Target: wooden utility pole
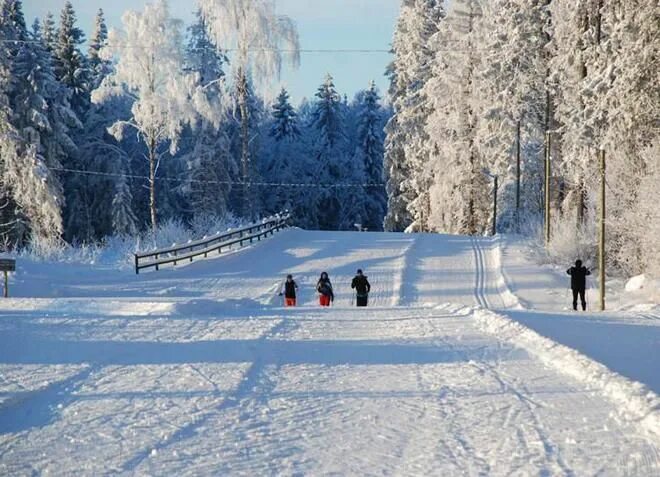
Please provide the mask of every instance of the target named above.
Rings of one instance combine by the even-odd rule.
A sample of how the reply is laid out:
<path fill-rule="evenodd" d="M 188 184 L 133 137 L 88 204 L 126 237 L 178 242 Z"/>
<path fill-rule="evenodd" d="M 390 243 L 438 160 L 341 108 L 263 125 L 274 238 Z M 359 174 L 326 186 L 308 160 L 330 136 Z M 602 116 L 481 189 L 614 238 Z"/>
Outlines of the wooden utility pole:
<path fill-rule="evenodd" d="M 516 155 L 516 192 L 515 211 L 516 231 L 519 232 L 520 210 L 521 182 L 521 121 L 518 119 L 517 126 Z"/>
<path fill-rule="evenodd" d="M 498 175 L 493 176 L 494 181 L 493 196 L 493 216 L 492 231 L 492 235 L 495 236 L 497 232 L 497 206 L 498 184 Z"/>
<path fill-rule="evenodd" d="M 550 222 L 551 218 L 550 213 L 550 198 L 551 158 L 551 148 L 552 144 L 550 131 L 547 131 L 545 141 L 545 172 L 544 176 L 545 181 L 544 192 L 545 197 L 544 200 L 545 204 L 544 227 L 545 244 L 548 246 L 550 241 Z"/>
<path fill-rule="evenodd" d="M 599 265 L 599 299 L 600 311 L 605 311 L 605 279 L 606 275 L 605 270 L 605 228 L 606 206 L 606 173 L 605 150 L 601 149 L 599 152 L 600 191 L 600 213 L 599 236 L 599 255 L 598 259 Z M 598 4 L 597 19 L 597 43 L 599 46 L 601 42 L 602 26 L 602 14 L 603 0 L 599 0 Z"/>
<path fill-rule="evenodd" d="M 606 206 L 606 200 L 605 196 L 606 188 L 606 174 L 605 153 L 604 149 L 599 151 L 600 161 L 600 165 L 599 169 L 600 175 L 600 213 L 599 236 L 599 255 L 598 259 L 599 267 L 599 302 L 601 311 L 605 311 L 605 228 Z"/>

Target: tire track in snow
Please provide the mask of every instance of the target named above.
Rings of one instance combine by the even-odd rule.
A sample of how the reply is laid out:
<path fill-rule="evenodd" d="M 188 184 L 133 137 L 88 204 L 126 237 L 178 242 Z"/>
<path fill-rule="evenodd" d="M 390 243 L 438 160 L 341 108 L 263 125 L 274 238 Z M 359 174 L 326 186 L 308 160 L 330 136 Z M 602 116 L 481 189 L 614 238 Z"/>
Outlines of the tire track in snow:
<path fill-rule="evenodd" d="M 255 392 L 258 388 L 259 383 L 265 379 L 265 366 L 266 360 L 264 356 L 257 356 L 244 375 L 236 389 L 225 398 L 220 405 L 215 407 L 204 415 L 177 430 L 164 440 L 137 453 L 131 458 L 126 461 L 119 467 L 122 471 L 132 473 L 153 454 L 157 453 L 171 445 L 196 436 L 196 431 L 200 428 L 214 416 L 227 410 L 241 405 L 242 401 Z M 287 331 L 289 327 L 296 325 L 292 320 L 285 317 L 259 338 L 259 343 L 275 337 Z M 258 395 L 264 394 L 267 390 L 256 391 Z M 263 400 L 263 396 L 258 399 Z M 257 353 L 259 347 L 257 344 Z"/>

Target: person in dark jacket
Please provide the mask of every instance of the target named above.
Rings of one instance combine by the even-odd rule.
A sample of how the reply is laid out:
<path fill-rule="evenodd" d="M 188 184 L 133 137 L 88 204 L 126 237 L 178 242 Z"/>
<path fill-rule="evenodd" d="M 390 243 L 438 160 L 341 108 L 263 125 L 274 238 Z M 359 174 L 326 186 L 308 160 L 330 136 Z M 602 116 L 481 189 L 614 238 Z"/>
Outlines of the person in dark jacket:
<path fill-rule="evenodd" d="M 334 295 L 332 286 L 327 273 L 322 271 L 319 281 L 317 283 L 316 289 L 319 294 L 319 304 L 322 306 L 330 306 L 330 303 L 334 301 Z"/>
<path fill-rule="evenodd" d="M 366 276 L 363 273 L 361 269 L 358 269 L 356 275 L 353 279 L 351 284 L 351 288 L 356 290 L 356 305 L 359 307 L 366 307 L 368 300 L 368 295 L 371 287 Z"/>
<path fill-rule="evenodd" d="M 284 293 L 285 302 L 285 306 L 296 306 L 296 291 L 298 287 L 297 283 L 293 279 L 292 275 L 288 274 L 285 281 L 283 285 L 283 290 L 279 294 L 281 297 Z"/>
<path fill-rule="evenodd" d="M 573 309 L 577 311 L 578 294 L 580 298 L 583 311 L 586 310 L 586 301 L 585 297 L 586 283 L 586 276 L 591 274 L 590 270 L 583 266 L 581 260 L 576 260 L 575 265 L 567 270 L 567 274 L 571 275 L 571 287 L 573 295 Z"/>

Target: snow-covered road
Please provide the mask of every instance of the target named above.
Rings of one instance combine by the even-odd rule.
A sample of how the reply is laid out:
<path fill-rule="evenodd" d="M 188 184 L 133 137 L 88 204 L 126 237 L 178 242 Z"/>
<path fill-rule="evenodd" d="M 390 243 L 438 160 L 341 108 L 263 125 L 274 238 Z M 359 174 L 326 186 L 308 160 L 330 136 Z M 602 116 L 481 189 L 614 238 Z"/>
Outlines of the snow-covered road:
<path fill-rule="evenodd" d="M 20 276 L 16 287 L 19 295 L 39 294 L 40 298 L 13 298 L 0 304 L 0 475 L 30 475 L 46 472 L 57 475 L 288 475 L 292 474 L 389 475 L 660 475 L 659 437 L 620 409 L 619 405 L 595 386 L 539 357 L 537 351 L 489 331 L 477 307 L 508 308 L 518 300 L 501 277 L 499 250 L 494 240 L 432 235 L 306 232 L 291 229 L 253 248 L 179 269 L 134 276 L 124 272 L 60 268 L 57 281 L 50 274 Z M 369 309 L 351 309 L 350 279 L 357 268 L 364 269 L 374 288 Z M 281 309 L 275 292 L 286 272 L 293 273 L 301 286 L 300 308 Z M 328 271 L 338 293 L 334 308 L 315 307 L 314 283 L 322 270 Z"/>

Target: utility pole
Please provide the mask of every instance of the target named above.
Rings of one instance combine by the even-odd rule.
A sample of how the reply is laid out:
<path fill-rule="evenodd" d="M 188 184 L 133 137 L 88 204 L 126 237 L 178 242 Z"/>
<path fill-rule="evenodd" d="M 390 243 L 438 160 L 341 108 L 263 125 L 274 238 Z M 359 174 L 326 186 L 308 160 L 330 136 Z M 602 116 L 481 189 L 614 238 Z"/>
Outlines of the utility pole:
<path fill-rule="evenodd" d="M 600 148 L 599 153 L 600 191 L 600 213 L 599 236 L 599 255 L 598 259 L 599 265 L 599 298 L 600 312 L 605 310 L 605 227 L 606 207 L 606 173 L 605 150 Z M 602 16 L 603 0 L 598 0 L 597 27 L 597 43 L 599 46 L 601 42 L 602 26 Z"/>
<path fill-rule="evenodd" d="M 491 235 L 495 236 L 497 232 L 497 207 L 498 185 L 499 181 L 498 175 L 490 173 L 488 169 L 485 168 L 481 170 L 488 177 L 493 179 L 493 219 L 491 231 Z"/>
<path fill-rule="evenodd" d="M 551 218 L 550 213 L 550 188 L 551 166 L 551 146 L 552 144 L 550 131 L 547 131 L 545 141 L 545 185 L 544 189 L 545 201 L 544 232 L 546 248 L 549 244 L 550 240 L 550 222 Z"/>
<path fill-rule="evenodd" d="M 520 212 L 521 179 L 521 120 L 519 119 L 517 123 L 516 157 L 516 190 L 515 213 L 516 231 L 519 232 Z"/>
<path fill-rule="evenodd" d="M 599 152 L 600 160 L 600 165 L 599 169 L 600 177 L 600 213 L 599 236 L 599 254 L 598 258 L 599 274 L 599 299 L 600 311 L 605 311 L 605 232 L 606 202 L 605 195 L 606 189 L 605 184 L 606 174 L 605 151 L 601 149 Z"/>
<path fill-rule="evenodd" d="M 494 181 L 493 196 L 493 216 L 492 231 L 492 235 L 495 236 L 497 232 L 497 206 L 498 184 L 498 174 L 493 176 Z"/>

